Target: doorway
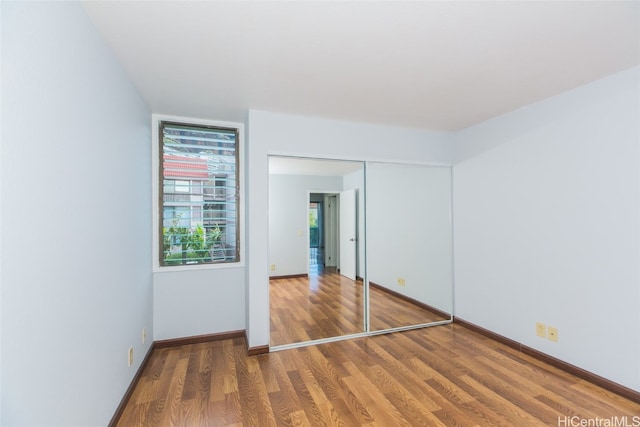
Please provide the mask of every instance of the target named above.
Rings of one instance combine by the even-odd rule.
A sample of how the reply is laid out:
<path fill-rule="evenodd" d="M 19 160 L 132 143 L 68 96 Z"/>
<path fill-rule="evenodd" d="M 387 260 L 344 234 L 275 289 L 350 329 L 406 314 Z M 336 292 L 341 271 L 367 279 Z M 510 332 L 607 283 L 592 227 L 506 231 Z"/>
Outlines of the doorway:
<path fill-rule="evenodd" d="M 326 265 L 325 256 L 325 238 L 324 231 L 325 227 L 324 200 L 323 194 L 311 193 L 309 203 L 309 212 L 308 216 L 309 222 L 308 226 L 309 246 L 309 275 L 315 275 L 322 274 Z"/>
<path fill-rule="evenodd" d="M 339 206 L 339 193 L 323 193 L 309 192 L 309 209 L 308 213 L 309 223 L 309 263 L 308 272 L 310 276 L 324 273 L 326 268 L 332 271 L 337 270 L 339 263 L 339 220 L 338 216 Z"/>

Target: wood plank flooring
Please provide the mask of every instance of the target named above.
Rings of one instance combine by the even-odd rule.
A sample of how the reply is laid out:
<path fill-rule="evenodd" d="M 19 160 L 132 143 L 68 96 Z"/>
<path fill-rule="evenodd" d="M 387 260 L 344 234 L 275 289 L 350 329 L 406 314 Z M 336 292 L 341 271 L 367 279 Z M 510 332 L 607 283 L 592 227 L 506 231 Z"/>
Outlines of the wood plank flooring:
<path fill-rule="evenodd" d="M 270 280 L 270 306 L 271 328 L 270 337 L 272 346 L 301 342 L 363 332 L 364 328 L 363 282 L 353 281 L 330 269 L 326 269 L 320 274 L 306 277 L 275 279 Z M 443 320 L 446 318 L 376 288 L 370 288 L 371 330 L 379 330 Z"/>
<path fill-rule="evenodd" d="M 271 321 L 270 342 L 272 346 L 308 341 L 318 339 L 363 332 L 364 328 L 363 293 L 362 283 L 351 280 L 331 270 L 327 270 L 324 274 L 295 278 L 270 280 L 270 317 Z"/>
<path fill-rule="evenodd" d="M 248 357 L 244 338 L 155 350 L 117 425 L 121 427 L 156 426 L 407 426 L 538 426 L 581 425 L 568 423 L 616 417 L 631 424 L 640 413 L 639 405 L 550 366 L 456 324 L 356 339 Z"/>
<path fill-rule="evenodd" d="M 446 320 L 450 320 L 450 316 L 445 316 L 426 309 L 411 302 L 391 294 L 378 288 L 370 286 L 369 290 L 370 296 L 370 330 L 376 331 L 425 323 L 436 322 Z"/>

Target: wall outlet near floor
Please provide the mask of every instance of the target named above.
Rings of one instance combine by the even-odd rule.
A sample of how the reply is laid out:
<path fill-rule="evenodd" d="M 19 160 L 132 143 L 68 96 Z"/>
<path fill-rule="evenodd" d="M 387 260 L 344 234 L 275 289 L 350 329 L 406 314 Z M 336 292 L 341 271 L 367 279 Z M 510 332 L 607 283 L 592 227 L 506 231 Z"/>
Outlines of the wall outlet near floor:
<path fill-rule="evenodd" d="M 558 329 L 554 327 L 549 326 L 548 329 L 548 338 L 549 340 L 554 342 L 558 342 Z"/>
<path fill-rule="evenodd" d="M 134 348 L 135 347 L 131 346 L 128 351 L 128 366 L 131 367 L 133 363 L 134 355 Z"/>
<path fill-rule="evenodd" d="M 141 339 L 142 337 L 142 344 L 144 345 L 146 342 L 146 338 L 147 336 L 146 331 L 146 327 L 143 327 L 142 332 Z"/>
<path fill-rule="evenodd" d="M 271 271 L 275 271 L 276 270 L 276 266 L 275 264 L 271 264 L 270 269 Z"/>
<path fill-rule="evenodd" d="M 405 280 L 404 278 L 398 277 L 397 282 L 398 285 L 402 287 L 404 287 L 406 285 Z"/>
<path fill-rule="evenodd" d="M 539 337 L 543 338 L 547 338 L 547 329 L 545 324 L 539 322 L 537 323 L 536 324 L 536 335 Z"/>

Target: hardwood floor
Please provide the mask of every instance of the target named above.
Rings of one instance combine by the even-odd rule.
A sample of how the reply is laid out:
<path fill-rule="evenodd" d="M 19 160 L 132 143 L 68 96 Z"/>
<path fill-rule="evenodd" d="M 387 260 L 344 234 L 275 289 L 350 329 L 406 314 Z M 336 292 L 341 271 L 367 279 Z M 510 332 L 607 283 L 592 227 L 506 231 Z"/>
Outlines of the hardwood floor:
<path fill-rule="evenodd" d="M 559 426 L 579 425 L 598 418 L 624 420 L 631 425 L 640 412 L 640 405 L 584 381 L 456 324 L 343 341 L 247 357 L 246 343 L 243 338 L 155 350 L 117 425 L 121 427 L 154 426 L 251 426 L 257 425 L 424 426 Z"/>
<path fill-rule="evenodd" d="M 301 342 L 363 332 L 364 328 L 363 289 L 362 282 L 353 281 L 339 274 L 333 269 L 318 269 L 319 274 L 313 274 L 308 277 L 274 279 L 270 280 L 270 306 L 271 328 L 270 337 L 272 346 Z M 371 330 L 378 330 L 444 320 L 444 317 L 376 288 L 370 287 Z"/>
<path fill-rule="evenodd" d="M 270 280 L 270 313 L 271 325 L 270 338 L 272 346 L 294 343 L 362 332 L 364 328 L 362 284 L 351 280 L 339 274 L 334 270 L 327 270 L 324 274 L 295 278 Z"/>
<path fill-rule="evenodd" d="M 440 321 L 450 320 L 451 316 L 444 316 L 440 313 L 435 312 L 424 308 L 409 301 L 396 296 L 377 287 L 369 286 L 370 302 L 370 329 L 374 331 Z"/>

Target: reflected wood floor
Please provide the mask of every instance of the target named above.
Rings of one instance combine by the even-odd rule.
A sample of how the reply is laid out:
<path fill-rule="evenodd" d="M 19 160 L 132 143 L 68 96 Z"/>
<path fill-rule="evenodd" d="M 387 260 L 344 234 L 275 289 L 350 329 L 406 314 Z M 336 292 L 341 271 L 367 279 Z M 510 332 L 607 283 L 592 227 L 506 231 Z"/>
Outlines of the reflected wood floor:
<path fill-rule="evenodd" d="M 456 324 L 336 342 L 248 357 L 244 338 L 155 350 L 117 425 L 121 427 L 156 426 L 396 426 L 558 426 L 564 420 L 593 420 L 597 418 L 626 417 L 630 424 L 640 412 L 640 405 L 625 399 Z"/>
<path fill-rule="evenodd" d="M 370 321 L 371 325 L 370 329 L 373 331 L 439 321 L 450 320 L 451 316 L 446 317 L 405 300 L 378 288 L 369 286 L 370 300 Z"/>
<path fill-rule="evenodd" d="M 279 279 L 270 279 L 270 342 L 271 346 L 307 341 L 324 338 L 363 332 L 364 328 L 363 289 L 362 283 L 351 280 L 341 275 L 334 270 L 327 269 L 323 274 L 306 277 Z"/>
<path fill-rule="evenodd" d="M 275 279 L 270 280 L 270 317 L 271 321 L 270 344 L 274 346 L 364 332 L 363 286 L 362 282 L 353 281 L 339 274 L 333 269 L 326 269 L 320 274 L 307 277 Z M 376 288 L 370 287 L 371 331 L 436 321 L 447 320 L 441 316 Z"/>

